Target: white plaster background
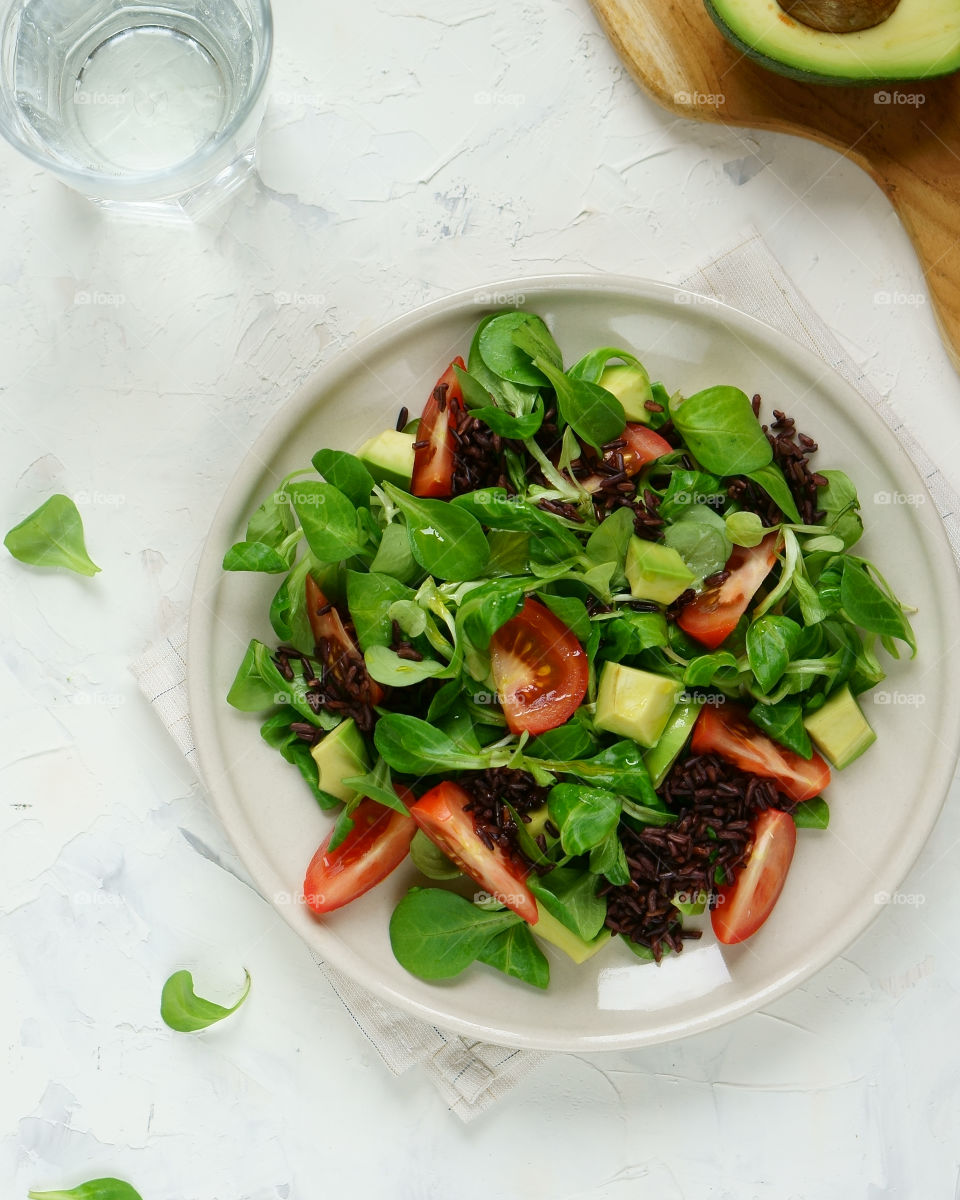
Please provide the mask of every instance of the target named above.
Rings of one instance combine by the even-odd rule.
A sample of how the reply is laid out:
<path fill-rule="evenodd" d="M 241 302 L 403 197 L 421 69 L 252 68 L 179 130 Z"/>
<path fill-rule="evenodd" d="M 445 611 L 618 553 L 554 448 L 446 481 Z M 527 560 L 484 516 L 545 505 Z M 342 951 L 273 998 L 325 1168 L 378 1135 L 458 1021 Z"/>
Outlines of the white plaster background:
<path fill-rule="evenodd" d="M 941 350 L 928 303 L 876 304 L 877 291 L 923 297 L 922 278 L 900 225 L 871 181 L 832 152 L 797 140 L 675 121 L 642 96 L 621 68 L 583 0 L 356 0 L 350 4 L 276 0 L 277 50 L 260 156 L 262 181 L 195 230 L 149 227 L 109 219 L 0 145 L 0 522 L 5 530 L 54 490 L 84 494 L 88 545 L 104 572 L 92 582 L 0 560 L 0 822 L 0 1027 L 5 1062 L 0 1090 L 0 1189 L 9 1198 L 107 1173 L 129 1178 L 148 1200 L 317 1200 L 321 1197 L 555 1200 L 954 1197 L 960 1160 L 956 853 L 960 819 L 952 803 L 904 889 L 925 903 L 886 909 L 844 957 L 767 1011 L 683 1044 L 607 1056 L 555 1057 L 474 1126 L 460 1126 L 421 1077 L 390 1078 L 283 922 L 245 886 L 192 848 L 184 829 L 229 860 L 230 850 L 183 763 L 138 696 L 126 665 L 186 607 L 197 555 L 217 500 L 248 445 L 295 386 L 339 348 L 424 300 L 501 277 L 583 269 L 678 279 L 752 221 L 809 298 L 959 487 L 960 384 Z M 171 1034 L 156 1014 L 161 983 L 176 966 L 194 966 L 200 987 L 225 998 L 239 982 L 240 963 L 251 968 L 255 988 L 238 1017 L 199 1038 Z"/>

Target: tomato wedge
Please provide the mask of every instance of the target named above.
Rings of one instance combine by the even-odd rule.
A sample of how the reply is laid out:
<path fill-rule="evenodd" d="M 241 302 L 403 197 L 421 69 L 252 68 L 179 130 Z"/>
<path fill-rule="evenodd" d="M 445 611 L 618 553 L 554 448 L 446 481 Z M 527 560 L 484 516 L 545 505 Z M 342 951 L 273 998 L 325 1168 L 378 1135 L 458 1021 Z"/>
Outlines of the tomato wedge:
<path fill-rule="evenodd" d="M 490 644 L 491 668 L 500 703 L 512 733 L 540 734 L 565 723 L 582 702 L 588 685 L 589 667 L 583 647 L 572 631 L 543 604 L 528 597 L 519 613 L 508 621 L 494 634 Z"/>
<path fill-rule="evenodd" d="M 626 443 L 619 451 L 622 455 L 624 472 L 629 476 L 635 475 L 647 464 L 662 456 L 673 452 L 674 448 L 664 438 L 642 423 L 628 422 L 620 436 Z M 592 475 L 580 481 L 582 486 L 589 492 L 595 492 L 605 483 L 605 478 L 599 475 Z M 604 454 L 604 461 L 608 461 L 618 452 L 610 450 Z"/>
<path fill-rule="evenodd" d="M 735 704 L 727 704 L 721 707 L 705 705 L 696 721 L 690 746 L 694 754 L 715 753 L 743 771 L 774 780 L 781 791 L 798 803 L 818 796 L 830 783 L 830 768 L 816 751 L 810 760 L 776 743 L 749 721 L 745 708 Z"/>
<path fill-rule="evenodd" d="M 385 696 L 384 689 L 369 676 L 364 659 L 357 645 L 347 630 L 336 608 L 328 602 L 313 578 L 308 573 L 305 583 L 305 590 L 308 615 L 318 657 L 335 678 L 344 680 L 348 671 L 358 665 L 362 673 L 360 687 L 362 701 L 374 706 L 380 704 Z"/>
<path fill-rule="evenodd" d="M 454 369 L 455 365 L 465 371 L 465 364 L 462 357 L 456 357 L 437 382 L 426 404 L 418 427 L 411 490 L 415 496 L 429 498 L 447 498 L 453 496 L 453 477 L 456 453 L 456 442 L 452 431 L 451 418 L 459 418 L 463 410 L 462 390 Z"/>
<path fill-rule="evenodd" d="M 328 849 L 333 830 L 316 852 L 307 869 L 303 890 L 305 902 L 314 913 L 321 914 L 340 908 L 369 890 L 384 879 L 406 858 L 417 826 L 412 817 L 389 808 L 371 799 L 363 799 L 351 815 L 355 825 L 343 841 L 332 851 Z M 416 800 L 412 792 L 399 784 L 394 786 L 400 798 L 409 808 Z"/>
<path fill-rule="evenodd" d="M 629 475 L 635 474 L 645 465 L 664 455 L 672 453 L 674 449 L 663 437 L 642 423 L 628 422 L 621 436 L 627 443 L 622 449 L 625 472 Z"/>
<path fill-rule="evenodd" d="M 466 875 L 487 892 L 533 925 L 539 920 L 536 902 L 525 881 L 528 871 L 519 860 L 511 856 L 501 846 L 488 847 L 478 836 L 473 815 L 464 809 L 471 799 L 468 793 L 456 783 L 447 781 L 437 785 L 421 797 L 409 810 L 419 829 L 438 846 Z"/>
<path fill-rule="evenodd" d="M 754 826 L 753 845 L 746 863 L 733 884 L 719 888 L 717 906 L 712 910 L 711 921 L 716 937 L 721 943 L 730 945 L 740 943 L 752 935 L 767 919 L 781 894 L 794 853 L 797 837 L 795 824 L 790 814 L 769 808 L 759 815 Z"/>
<path fill-rule="evenodd" d="M 754 548 L 735 547 L 725 567 L 729 574 L 724 583 L 700 593 L 682 609 L 676 622 L 684 631 L 710 649 L 715 649 L 732 633 L 756 592 L 775 564 L 778 533 L 772 533 Z"/>

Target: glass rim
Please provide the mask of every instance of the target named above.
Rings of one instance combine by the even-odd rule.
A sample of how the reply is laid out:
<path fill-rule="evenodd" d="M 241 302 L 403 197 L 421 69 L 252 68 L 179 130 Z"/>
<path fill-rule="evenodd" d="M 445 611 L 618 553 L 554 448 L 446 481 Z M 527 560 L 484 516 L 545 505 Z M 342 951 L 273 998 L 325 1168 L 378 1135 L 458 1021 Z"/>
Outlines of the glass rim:
<path fill-rule="evenodd" d="M 36 164 L 88 196 L 98 197 L 97 182 L 107 186 L 114 199 L 128 200 L 135 203 L 162 201 L 207 183 L 208 176 L 194 177 L 198 169 L 211 162 L 248 119 L 261 97 L 272 60 L 274 35 L 271 0 L 251 0 L 262 16 L 263 40 L 263 54 L 244 102 L 225 127 L 193 154 L 173 165 L 159 169 L 119 175 L 66 165 L 45 153 L 20 135 L 0 111 L 0 133 L 8 143 Z M 174 181 L 183 172 L 189 172 L 190 180 L 184 184 L 164 190 L 152 190 L 149 195 L 141 194 L 146 184 Z M 6 85 L 0 82 L 0 88 L 9 96 Z M 128 198 L 122 194 L 128 191 L 132 194 Z M 226 161 L 220 169 L 231 165 Z"/>

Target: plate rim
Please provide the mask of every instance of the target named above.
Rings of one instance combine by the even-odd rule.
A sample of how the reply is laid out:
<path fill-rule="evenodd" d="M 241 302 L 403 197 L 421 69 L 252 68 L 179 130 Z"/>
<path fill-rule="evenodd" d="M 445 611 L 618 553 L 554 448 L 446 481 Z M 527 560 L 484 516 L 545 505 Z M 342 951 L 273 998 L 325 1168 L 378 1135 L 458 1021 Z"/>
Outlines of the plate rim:
<path fill-rule="evenodd" d="M 213 699 L 208 707 L 204 629 L 209 629 L 214 614 L 205 600 L 220 580 L 224 538 L 237 523 L 237 503 L 252 457 L 267 466 L 284 440 L 279 429 L 297 426 L 326 390 L 335 390 L 363 357 L 377 354 L 395 340 L 452 311 L 507 311 L 528 305 L 528 293 L 583 293 L 618 295 L 639 300 L 677 303 L 680 295 L 693 297 L 698 308 L 712 310 L 722 321 L 775 343 L 779 352 L 847 394 L 852 405 L 896 451 L 896 456 L 938 514 L 930 532 L 951 591 L 960 608 L 960 573 L 941 518 L 917 466 L 877 410 L 823 358 L 768 323 L 716 298 L 657 280 L 620 274 L 567 272 L 515 277 L 457 290 L 397 316 L 343 348 L 327 362 L 313 368 L 293 393 L 270 415 L 230 479 L 215 512 L 200 555 L 189 607 L 186 665 L 188 704 L 200 774 L 222 826 L 261 894 L 314 953 L 324 955 L 325 930 L 320 922 L 313 926 L 314 939 L 295 920 L 293 907 L 276 905 L 268 897 L 283 892 L 286 885 L 260 851 L 248 827 L 239 839 L 236 819 L 247 822 L 238 805 L 230 805 L 224 786 L 213 784 L 210 770 L 216 757 L 221 774 L 223 757 L 216 748 Z M 697 1016 L 669 1022 L 664 1008 L 654 1029 L 632 1033 L 560 1035 L 514 1032 L 445 1013 L 440 988 L 436 1007 L 406 996 L 375 976 L 344 942 L 337 942 L 331 965 L 379 998 L 416 1017 L 455 1033 L 520 1048 L 544 1051 L 613 1051 L 674 1041 L 713 1029 L 753 1012 L 795 988 L 838 957 L 873 924 L 885 907 L 877 903 L 865 919 L 854 904 L 845 921 L 834 927 L 842 931 L 842 944 L 815 955 L 763 988 Z M 923 821 L 911 824 L 912 836 L 903 838 L 876 889 L 894 894 L 914 864 L 940 816 L 960 758 L 960 719 L 951 745 L 946 746 L 935 768 L 932 791 L 938 798 Z M 960 695 L 952 700 L 952 716 L 960 718 Z"/>

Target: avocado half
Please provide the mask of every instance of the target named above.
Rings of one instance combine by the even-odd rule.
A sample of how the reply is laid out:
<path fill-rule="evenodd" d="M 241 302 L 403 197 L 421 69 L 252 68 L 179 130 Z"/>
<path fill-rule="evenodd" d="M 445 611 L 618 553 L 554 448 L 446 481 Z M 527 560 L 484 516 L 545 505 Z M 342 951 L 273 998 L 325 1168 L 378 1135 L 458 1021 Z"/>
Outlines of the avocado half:
<path fill-rule="evenodd" d="M 775 72 L 804 81 L 837 84 L 869 84 L 924 79 L 960 70 L 960 4 L 955 0 L 901 0 L 891 15 L 873 27 L 846 33 L 830 33 L 806 25 L 790 16 L 776 0 L 704 0 L 706 9 L 725 36 L 747 56 Z"/>

